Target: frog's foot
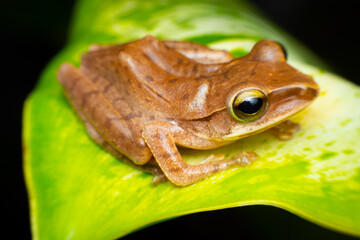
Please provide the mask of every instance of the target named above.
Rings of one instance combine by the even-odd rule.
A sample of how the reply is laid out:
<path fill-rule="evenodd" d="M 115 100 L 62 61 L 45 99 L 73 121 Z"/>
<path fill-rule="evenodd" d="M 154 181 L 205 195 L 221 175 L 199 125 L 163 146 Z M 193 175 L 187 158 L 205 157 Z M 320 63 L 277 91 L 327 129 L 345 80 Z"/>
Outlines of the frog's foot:
<path fill-rule="evenodd" d="M 250 163 L 257 159 L 257 154 L 254 152 L 242 152 L 234 156 L 229 159 L 225 159 L 225 155 L 220 153 L 218 154 L 212 154 L 209 156 L 204 160 L 200 162 L 200 164 L 213 161 L 222 161 L 220 160 L 234 161 L 236 162 L 235 165 L 246 166 L 252 164 Z"/>
<path fill-rule="evenodd" d="M 270 129 L 269 130 L 270 133 L 274 135 L 279 139 L 282 140 L 287 140 L 291 139 L 296 132 L 300 130 L 300 124 L 292 122 L 293 121 L 287 120 L 286 121 Z"/>
<path fill-rule="evenodd" d="M 257 159 L 257 157 L 256 153 L 252 152 L 242 152 L 238 154 L 227 160 L 235 163 L 232 165 L 237 165 L 244 166 L 248 165 L 252 162 Z M 158 173 L 153 173 L 154 175 L 152 182 L 153 186 L 156 186 L 162 183 L 167 181 L 165 174 L 161 172 L 156 172 Z M 200 164 L 213 161 L 220 161 L 225 159 L 225 155 L 221 153 L 217 153 L 219 154 L 212 154 L 207 157 L 207 158 L 200 162 Z"/>
<path fill-rule="evenodd" d="M 162 183 L 167 181 L 167 179 L 165 175 L 166 174 L 160 173 L 159 174 L 155 174 L 152 181 L 153 186 L 156 186 Z"/>
<path fill-rule="evenodd" d="M 236 163 L 236 165 L 245 166 L 250 165 L 252 162 L 256 160 L 258 156 L 257 155 L 255 152 L 246 152 L 244 151 L 230 158 L 230 161 L 235 161 Z"/>

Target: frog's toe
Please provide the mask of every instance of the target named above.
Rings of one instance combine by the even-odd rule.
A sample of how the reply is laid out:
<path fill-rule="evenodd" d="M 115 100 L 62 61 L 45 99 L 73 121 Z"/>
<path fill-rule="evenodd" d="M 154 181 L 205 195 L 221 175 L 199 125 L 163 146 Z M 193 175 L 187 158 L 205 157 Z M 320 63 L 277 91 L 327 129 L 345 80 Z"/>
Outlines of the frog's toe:
<path fill-rule="evenodd" d="M 156 186 L 162 183 L 167 181 L 167 180 L 166 176 L 162 173 L 161 173 L 154 175 L 152 182 L 153 186 Z"/>
<path fill-rule="evenodd" d="M 249 165 L 254 161 L 256 160 L 258 156 L 257 155 L 255 152 L 242 152 L 232 157 L 231 159 L 236 161 L 239 164 L 237 165 L 244 166 Z"/>
<path fill-rule="evenodd" d="M 297 123 L 295 123 L 289 120 L 286 121 L 268 130 L 280 140 L 287 140 L 291 139 L 294 135 L 294 134 L 300 130 L 301 125 Z"/>

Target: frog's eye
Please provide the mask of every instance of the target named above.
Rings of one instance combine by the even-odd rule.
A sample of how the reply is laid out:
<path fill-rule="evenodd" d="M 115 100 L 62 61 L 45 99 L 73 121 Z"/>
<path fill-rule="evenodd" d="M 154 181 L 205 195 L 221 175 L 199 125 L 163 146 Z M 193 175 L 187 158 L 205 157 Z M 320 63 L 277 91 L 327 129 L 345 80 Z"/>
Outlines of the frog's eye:
<path fill-rule="evenodd" d="M 231 102 L 229 107 L 229 111 L 232 117 L 239 121 L 246 122 L 254 121 L 262 116 L 266 109 L 267 105 L 267 100 L 266 96 L 262 91 L 255 89 L 251 89 L 239 93 L 235 96 Z"/>

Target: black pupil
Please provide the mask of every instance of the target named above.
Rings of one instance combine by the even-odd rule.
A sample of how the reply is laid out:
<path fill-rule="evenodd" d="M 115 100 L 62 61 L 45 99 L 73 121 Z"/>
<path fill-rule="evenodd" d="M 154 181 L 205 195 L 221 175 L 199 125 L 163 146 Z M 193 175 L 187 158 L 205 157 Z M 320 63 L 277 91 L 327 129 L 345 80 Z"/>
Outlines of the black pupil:
<path fill-rule="evenodd" d="M 264 99 L 255 97 L 251 97 L 246 99 L 243 102 L 237 106 L 238 110 L 246 114 L 253 114 L 259 111 L 261 108 L 263 104 L 263 100 Z"/>

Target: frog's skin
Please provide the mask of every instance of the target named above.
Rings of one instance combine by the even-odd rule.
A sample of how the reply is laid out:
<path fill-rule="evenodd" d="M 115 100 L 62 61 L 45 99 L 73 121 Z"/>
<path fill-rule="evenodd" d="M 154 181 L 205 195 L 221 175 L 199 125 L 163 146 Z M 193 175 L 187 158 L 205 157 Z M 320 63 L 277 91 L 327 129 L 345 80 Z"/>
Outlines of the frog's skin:
<path fill-rule="evenodd" d="M 302 73 L 288 65 L 282 48 L 278 43 L 267 40 L 259 41 L 247 56 L 235 59 L 227 51 L 213 50 L 195 43 L 171 41 L 161 41 L 154 37 L 148 36 L 139 40 L 120 45 L 91 47 L 89 52 L 83 55 L 80 70 L 65 62 L 58 71 L 58 79 L 63 86 L 67 96 L 83 120 L 91 137 L 104 148 L 116 156 L 126 156 L 128 163 L 132 163 L 153 174 L 160 180 L 163 175 L 176 186 L 186 186 L 197 182 L 217 172 L 222 171 L 236 165 L 247 165 L 257 157 L 254 152 L 243 152 L 229 159 L 211 156 L 213 161 L 205 161 L 197 165 L 189 165 L 182 159 L 176 145 L 196 149 L 213 149 L 230 143 L 236 140 L 268 129 L 286 120 L 309 104 L 318 95 L 318 87 L 311 77 Z M 266 95 L 267 101 L 265 111 L 256 120 L 242 121 L 234 118 L 230 111 L 235 95 L 251 89 L 258 89 Z"/>

